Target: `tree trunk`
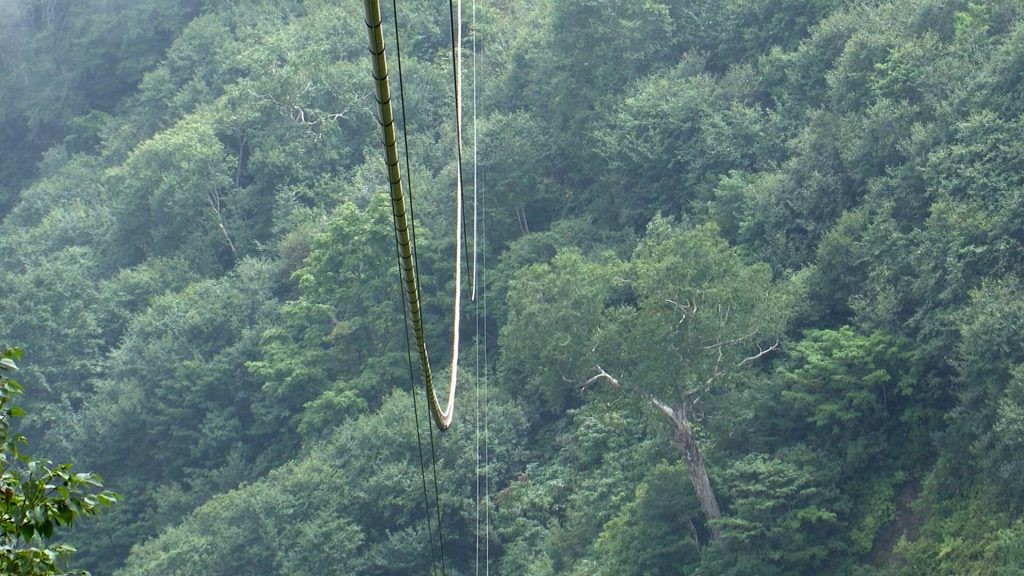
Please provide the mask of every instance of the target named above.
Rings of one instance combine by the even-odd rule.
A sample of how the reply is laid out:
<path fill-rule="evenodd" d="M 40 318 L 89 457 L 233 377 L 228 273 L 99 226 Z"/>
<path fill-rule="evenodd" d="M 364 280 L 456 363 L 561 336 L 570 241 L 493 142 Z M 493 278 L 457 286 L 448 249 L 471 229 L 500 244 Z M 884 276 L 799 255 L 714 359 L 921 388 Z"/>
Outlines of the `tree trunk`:
<path fill-rule="evenodd" d="M 721 512 L 713 489 L 709 480 L 701 452 L 693 435 L 688 415 L 688 398 L 672 407 L 650 394 L 631 386 L 625 386 L 599 366 L 596 366 L 597 374 L 584 383 L 584 388 L 598 381 L 605 381 L 617 389 L 626 390 L 645 400 L 657 411 L 661 412 L 673 422 L 676 432 L 673 444 L 682 454 L 687 466 L 689 476 L 701 509 L 707 523 L 707 528 L 712 542 L 717 542 L 720 538 L 720 530 L 714 522 L 721 518 Z"/>
<path fill-rule="evenodd" d="M 680 451 L 686 463 L 688 473 L 701 509 L 707 521 L 707 527 L 711 541 L 718 541 L 720 537 L 720 530 L 714 522 L 722 517 L 718 502 L 708 476 L 701 452 L 693 435 L 687 416 L 686 406 L 683 404 L 676 407 L 676 415 L 673 419 L 676 426 L 676 433 L 673 443 Z"/>

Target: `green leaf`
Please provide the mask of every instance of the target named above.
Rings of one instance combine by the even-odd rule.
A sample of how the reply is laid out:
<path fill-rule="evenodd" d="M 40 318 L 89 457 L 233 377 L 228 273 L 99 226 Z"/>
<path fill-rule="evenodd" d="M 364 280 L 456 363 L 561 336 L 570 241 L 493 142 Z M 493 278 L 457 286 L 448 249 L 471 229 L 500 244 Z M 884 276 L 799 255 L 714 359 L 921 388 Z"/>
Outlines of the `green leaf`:
<path fill-rule="evenodd" d="M 52 537 L 54 528 L 53 522 L 48 518 L 38 526 L 39 532 L 46 538 L 48 539 Z"/>

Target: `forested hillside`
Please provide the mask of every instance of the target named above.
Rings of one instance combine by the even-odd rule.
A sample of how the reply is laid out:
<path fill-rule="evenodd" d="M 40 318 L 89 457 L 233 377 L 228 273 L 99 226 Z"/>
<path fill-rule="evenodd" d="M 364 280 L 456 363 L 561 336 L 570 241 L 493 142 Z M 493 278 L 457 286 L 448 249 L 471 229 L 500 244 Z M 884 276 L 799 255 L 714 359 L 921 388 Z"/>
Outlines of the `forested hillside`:
<path fill-rule="evenodd" d="M 437 533 L 443 534 L 444 572 L 509 575 L 1013 575 L 1024 571 L 1024 7 L 1017 0 L 477 0 L 476 27 L 466 29 L 466 175 L 479 163 L 481 299 L 462 310 L 464 351 L 455 426 L 434 436 L 438 465 L 421 477 L 420 435 L 431 457 L 421 388 L 416 428 L 393 225 L 361 2 L 354 0 L 0 0 L 0 347 L 19 346 L 27 416 L 17 423 L 37 452 L 99 474 L 123 498 L 109 511 L 57 536 L 79 549 L 71 563 L 99 575 L 441 574 Z M 427 336 L 435 368 L 449 360 L 456 161 L 448 3 L 398 0 L 404 94 Z M 469 114 L 468 91 L 478 94 L 475 122 Z"/>

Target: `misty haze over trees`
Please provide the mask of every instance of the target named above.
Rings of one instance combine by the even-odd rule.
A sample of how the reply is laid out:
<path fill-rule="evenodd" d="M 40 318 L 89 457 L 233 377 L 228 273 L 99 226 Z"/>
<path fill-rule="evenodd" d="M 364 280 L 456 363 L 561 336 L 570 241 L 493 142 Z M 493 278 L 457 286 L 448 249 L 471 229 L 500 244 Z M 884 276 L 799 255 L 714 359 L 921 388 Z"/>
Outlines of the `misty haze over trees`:
<path fill-rule="evenodd" d="M 424 488 L 406 352 L 403 305 L 362 3 L 351 0 L 0 0 L 0 349 L 20 370 L 3 374 L 2 455 L 10 455 L 8 429 L 31 440 L 25 452 L 94 473 L 79 487 L 114 506 L 31 541 L 77 548 L 68 565 L 100 575 L 426 574 L 439 571 L 436 539 L 442 533 L 447 575 L 476 574 L 482 545 L 494 574 L 514 575 L 1008 575 L 1024 573 L 1024 5 L 1015 0 L 478 0 L 475 28 L 465 27 L 466 171 L 477 157 L 482 226 L 480 302 L 463 306 L 459 409 L 452 430 L 435 434 L 437 493 Z M 437 367 L 450 355 L 456 162 L 449 10 L 446 3 L 402 0 L 398 4 L 410 159 L 427 335 Z M 25 389 L 11 413 L 9 375 Z M 476 121 L 469 116 L 468 91 L 477 93 Z M 0 548 L 26 534 L 5 531 Z M 430 425 L 420 401 L 420 436 Z M 394 31 L 388 2 L 384 30 Z"/>

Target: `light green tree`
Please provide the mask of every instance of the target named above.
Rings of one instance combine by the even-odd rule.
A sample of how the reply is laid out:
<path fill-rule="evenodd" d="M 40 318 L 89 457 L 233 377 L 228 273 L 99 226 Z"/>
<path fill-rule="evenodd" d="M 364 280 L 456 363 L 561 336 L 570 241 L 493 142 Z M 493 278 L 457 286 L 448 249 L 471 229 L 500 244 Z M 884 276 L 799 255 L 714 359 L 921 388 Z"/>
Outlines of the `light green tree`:
<path fill-rule="evenodd" d="M 75 548 L 62 544 L 51 544 L 50 540 L 58 528 L 69 527 L 80 517 L 94 515 L 118 500 L 119 496 L 111 491 L 102 491 L 101 479 L 96 474 L 72 472 L 71 464 L 56 465 L 49 460 L 37 460 L 22 452 L 22 446 L 27 445 L 27 439 L 11 429 L 12 419 L 25 415 L 25 411 L 13 403 L 14 397 L 22 393 L 22 387 L 7 375 L 18 369 L 17 362 L 21 361 L 21 349 L 5 348 L 0 356 L 0 573 L 21 576 L 55 576 L 86 573 L 82 571 L 71 571 L 65 567 Z"/>
<path fill-rule="evenodd" d="M 738 253 L 719 237 L 713 225 L 688 230 L 660 218 L 653 221 L 629 262 L 599 264 L 570 251 L 560 254 L 549 264 L 527 269 L 522 278 L 512 284 L 510 293 L 511 313 L 503 334 L 505 371 L 511 376 L 525 379 L 528 391 L 542 398 L 548 407 L 563 407 L 571 390 L 597 388 L 599 384 L 638 400 L 672 425 L 673 443 L 684 461 L 712 540 L 719 539 L 720 506 L 708 473 L 700 443 L 704 405 L 719 389 L 735 382 L 734 376 L 777 349 L 790 307 L 786 286 L 776 283 L 766 265 L 745 263 Z"/>

